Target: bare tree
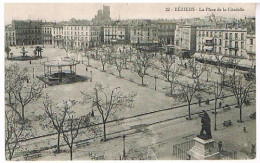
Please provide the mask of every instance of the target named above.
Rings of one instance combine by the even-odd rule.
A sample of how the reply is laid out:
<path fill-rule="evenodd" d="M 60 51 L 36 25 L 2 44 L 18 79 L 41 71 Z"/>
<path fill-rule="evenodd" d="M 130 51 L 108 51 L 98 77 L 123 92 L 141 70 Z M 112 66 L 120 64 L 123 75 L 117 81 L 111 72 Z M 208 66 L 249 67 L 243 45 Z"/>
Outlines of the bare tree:
<path fill-rule="evenodd" d="M 99 55 L 99 58 L 102 65 L 102 70 L 105 71 L 105 67 L 106 63 L 108 63 L 110 60 L 110 54 L 108 53 L 103 53 Z"/>
<path fill-rule="evenodd" d="M 175 59 L 173 55 L 170 55 L 166 54 L 165 56 L 161 55 L 161 58 L 160 56 L 159 60 L 161 64 L 162 69 L 161 70 L 159 66 L 159 68 L 162 74 L 168 82 L 170 80 L 170 76 L 171 68 L 175 62 Z"/>
<path fill-rule="evenodd" d="M 68 57 L 68 53 L 70 49 L 67 43 L 68 43 L 67 40 L 68 39 L 63 39 L 62 45 L 66 53 L 66 57 Z"/>
<path fill-rule="evenodd" d="M 225 76 L 227 73 L 227 69 L 228 69 L 226 65 L 222 63 L 224 63 L 224 57 L 218 56 L 217 54 L 216 59 L 216 63 L 217 61 L 216 65 L 218 72 L 221 76 L 221 82 L 222 80 L 221 84 L 222 83 L 221 85 L 224 85 L 225 80 Z"/>
<path fill-rule="evenodd" d="M 116 66 L 118 73 L 119 73 L 119 77 L 121 77 L 121 72 L 123 68 L 124 62 L 124 57 L 120 55 L 119 56 L 115 56 L 113 57 L 113 61 Z"/>
<path fill-rule="evenodd" d="M 168 78 L 168 80 L 167 80 L 170 84 L 170 95 L 173 95 L 174 85 L 176 84 L 176 80 L 179 73 L 179 66 L 177 65 L 175 66 L 174 64 L 173 70 L 170 71 Z"/>
<path fill-rule="evenodd" d="M 215 109 L 214 113 L 215 117 L 215 123 L 214 130 L 217 130 L 217 124 L 216 126 L 217 122 L 216 123 L 217 115 L 217 110 L 216 112 L 217 106 L 217 102 L 220 97 L 221 96 L 223 92 L 222 91 L 222 87 L 219 87 L 219 85 L 218 80 L 216 84 L 215 82 L 213 86 L 214 88 L 214 97 L 215 101 L 214 99 L 215 103 Z"/>
<path fill-rule="evenodd" d="M 66 117 L 69 113 L 72 106 L 73 107 L 74 106 L 76 102 L 74 101 L 65 101 L 63 102 L 63 106 L 59 106 L 53 103 L 53 102 L 49 97 L 47 94 L 44 98 L 43 104 L 43 108 L 42 109 L 44 110 L 45 114 L 49 119 L 49 123 L 47 123 L 46 127 L 50 127 L 55 129 L 57 132 L 58 133 L 57 138 L 57 148 L 55 152 L 58 153 L 60 153 L 60 136 L 62 132 L 62 130 Z M 54 106 L 55 105 L 57 106 Z"/>
<path fill-rule="evenodd" d="M 127 108 L 131 108 L 133 105 L 135 94 L 131 94 L 125 95 L 120 92 L 120 88 L 118 87 L 112 90 L 110 94 L 106 93 L 101 83 L 96 83 L 93 94 L 86 93 L 82 93 L 84 97 L 84 101 L 87 103 L 91 102 L 92 103 L 92 107 L 95 107 L 100 115 L 102 119 L 103 127 L 103 133 L 104 139 L 102 140 L 106 141 L 107 140 L 106 133 L 106 124 L 108 120 L 108 119 L 113 117 L 116 118 L 116 114 L 119 110 Z"/>
<path fill-rule="evenodd" d="M 192 119 L 191 116 L 191 110 L 190 106 L 194 95 L 197 91 L 198 84 L 194 80 L 194 82 L 190 84 L 191 83 L 186 82 L 182 83 L 179 82 L 179 84 L 181 88 L 180 92 L 181 92 L 179 96 L 177 97 L 180 99 L 188 103 L 188 118 L 186 119 L 190 120 Z"/>
<path fill-rule="evenodd" d="M 25 82 L 27 81 L 19 81 L 17 86 L 15 87 L 14 91 L 14 95 L 16 100 L 21 106 L 21 113 L 23 123 L 25 120 L 25 106 L 29 104 L 30 102 L 35 101 L 36 101 L 41 97 L 42 93 L 43 86 L 38 82 L 40 81 L 32 81 L 29 83 Z"/>
<path fill-rule="evenodd" d="M 149 70 L 147 69 L 153 65 L 151 60 L 152 58 L 152 56 L 147 53 L 140 53 L 142 54 L 138 54 L 134 62 L 133 63 L 133 69 L 131 69 L 135 72 L 141 77 L 142 81 L 142 85 L 144 85 L 144 81 L 143 80 L 145 75 L 147 75 L 146 71 Z"/>
<path fill-rule="evenodd" d="M 207 64 L 203 64 L 205 65 L 203 66 L 194 60 L 192 59 L 188 61 L 188 65 L 190 70 L 192 74 L 192 78 L 195 80 L 196 80 L 198 88 L 199 91 L 201 89 L 200 85 L 201 87 L 200 81 L 200 77 L 202 74 L 207 68 L 204 66 Z"/>
<path fill-rule="evenodd" d="M 26 68 L 22 69 L 17 65 L 12 65 L 8 67 L 7 66 L 5 73 L 5 87 L 6 99 L 7 103 L 13 111 L 15 111 L 20 118 L 23 123 L 25 120 L 25 106 L 29 104 L 30 102 L 38 100 L 41 97 L 42 93 L 43 86 L 41 85 L 39 81 L 35 80 L 30 81 L 28 74 L 28 70 Z M 16 103 L 19 103 L 21 106 L 21 112 L 18 111 Z M 15 102 L 12 101 L 15 99 Z"/>
<path fill-rule="evenodd" d="M 242 117 L 242 108 L 243 104 L 249 99 L 247 99 L 249 95 L 250 91 L 252 91 L 254 87 L 253 88 L 254 82 L 254 81 L 249 82 L 247 81 L 243 81 L 243 77 L 241 76 L 235 76 L 234 74 L 232 75 L 231 75 L 229 80 L 231 91 L 235 97 L 237 101 L 237 104 L 240 110 L 240 118 L 238 122 L 243 122 Z"/>
<path fill-rule="evenodd" d="M 132 58 L 134 54 L 133 51 L 133 50 L 130 46 L 129 50 L 126 51 L 126 56 L 129 56 L 129 61 L 132 62 Z"/>
<path fill-rule="evenodd" d="M 65 122 L 63 127 L 61 128 L 62 130 L 64 140 L 68 146 L 70 150 L 70 160 L 74 159 L 73 158 L 73 146 L 76 138 L 77 138 L 81 124 L 82 124 L 82 120 L 81 116 L 80 118 L 74 118 L 72 114 L 71 116 L 69 113 L 68 117 Z"/>
<path fill-rule="evenodd" d="M 83 46 L 84 56 L 86 56 L 88 60 L 88 66 L 90 66 L 90 61 L 91 55 L 89 50 L 87 46 Z"/>
<path fill-rule="evenodd" d="M 6 159 L 10 160 L 13 158 L 15 151 L 19 148 L 19 144 L 18 144 L 20 139 L 25 135 L 23 135 L 24 129 L 24 125 L 22 125 L 18 123 L 19 119 L 19 116 L 17 116 L 16 112 L 12 111 L 5 111 L 5 143 Z"/>

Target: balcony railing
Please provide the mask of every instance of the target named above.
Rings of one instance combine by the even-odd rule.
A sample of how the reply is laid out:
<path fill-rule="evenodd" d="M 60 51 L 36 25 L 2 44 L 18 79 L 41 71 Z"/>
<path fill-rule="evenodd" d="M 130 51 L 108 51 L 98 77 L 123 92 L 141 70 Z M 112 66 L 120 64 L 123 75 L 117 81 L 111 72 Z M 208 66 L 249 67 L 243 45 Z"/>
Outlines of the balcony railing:
<path fill-rule="evenodd" d="M 204 45 L 207 46 L 213 46 L 215 44 L 212 42 L 205 42 Z"/>

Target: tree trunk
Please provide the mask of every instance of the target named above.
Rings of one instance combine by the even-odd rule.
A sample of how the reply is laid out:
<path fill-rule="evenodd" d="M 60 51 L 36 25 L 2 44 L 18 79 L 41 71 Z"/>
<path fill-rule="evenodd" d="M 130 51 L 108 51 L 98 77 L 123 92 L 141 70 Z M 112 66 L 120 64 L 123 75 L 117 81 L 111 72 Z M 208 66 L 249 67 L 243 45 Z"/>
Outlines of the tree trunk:
<path fill-rule="evenodd" d="M 88 56 L 88 67 L 90 64 L 90 58 Z"/>
<path fill-rule="evenodd" d="M 144 83 L 143 78 L 145 77 L 141 77 L 142 81 L 142 85 L 144 85 Z"/>
<path fill-rule="evenodd" d="M 104 68 L 105 64 L 104 66 L 102 63 L 103 71 L 105 71 Z"/>
<path fill-rule="evenodd" d="M 119 76 L 121 79 L 121 71 L 119 71 Z"/>
<path fill-rule="evenodd" d="M 103 122 L 103 129 L 104 141 L 106 140 L 106 122 Z"/>
<path fill-rule="evenodd" d="M 239 105 L 240 109 L 240 122 L 243 122 L 242 117 L 242 104 Z"/>
<path fill-rule="evenodd" d="M 60 153 L 60 132 L 59 130 L 58 135 L 57 148 L 57 153 Z"/>
<path fill-rule="evenodd" d="M 188 110 L 189 116 L 189 120 L 191 120 L 191 114 L 190 101 L 188 101 Z"/>
<path fill-rule="evenodd" d="M 172 96 L 173 92 L 173 83 L 172 82 L 170 83 L 171 87 L 170 93 Z"/>
<path fill-rule="evenodd" d="M 22 105 L 22 119 L 23 123 L 25 120 L 24 109 L 24 105 Z"/>
<path fill-rule="evenodd" d="M 70 154 L 70 158 L 71 162 L 73 158 L 72 155 L 73 151 L 72 150 L 73 147 L 71 143 Z"/>
<path fill-rule="evenodd" d="M 217 109 L 217 98 L 215 98 L 215 126 L 214 130 L 217 130 L 216 124 L 217 114 L 216 107 Z"/>

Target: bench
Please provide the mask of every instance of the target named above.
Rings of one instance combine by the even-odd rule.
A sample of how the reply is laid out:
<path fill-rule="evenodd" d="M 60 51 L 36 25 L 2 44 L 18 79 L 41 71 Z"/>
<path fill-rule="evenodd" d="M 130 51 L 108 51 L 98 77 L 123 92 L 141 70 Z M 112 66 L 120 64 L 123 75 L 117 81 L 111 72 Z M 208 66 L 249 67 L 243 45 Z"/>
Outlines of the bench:
<path fill-rule="evenodd" d="M 25 160 L 30 160 L 41 157 L 41 153 L 39 152 L 35 153 L 28 153 L 24 155 L 23 156 Z"/>
<path fill-rule="evenodd" d="M 224 111 L 230 110 L 232 108 L 228 105 L 225 105 L 223 108 Z"/>
<path fill-rule="evenodd" d="M 223 122 L 223 126 L 224 126 L 228 127 L 232 125 L 232 124 L 231 120 L 228 120 Z"/>
<path fill-rule="evenodd" d="M 249 116 L 250 119 L 256 119 L 256 112 L 255 112 L 251 114 Z"/>
<path fill-rule="evenodd" d="M 88 146 L 90 143 L 86 141 L 82 142 L 80 142 L 76 143 L 76 146 L 77 148 L 84 147 Z"/>

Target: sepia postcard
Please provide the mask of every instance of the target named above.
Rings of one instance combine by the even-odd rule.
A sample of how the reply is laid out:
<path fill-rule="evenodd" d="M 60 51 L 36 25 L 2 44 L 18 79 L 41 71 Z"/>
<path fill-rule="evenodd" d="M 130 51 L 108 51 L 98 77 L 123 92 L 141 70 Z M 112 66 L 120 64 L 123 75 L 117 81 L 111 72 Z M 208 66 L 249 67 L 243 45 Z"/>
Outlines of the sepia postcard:
<path fill-rule="evenodd" d="M 256 4 L 252 3 L 4 3 L 4 66 L 4 84 L 5 138 L 5 161 L 19 161 L 114 160 L 256 160 L 256 25 Z"/>

